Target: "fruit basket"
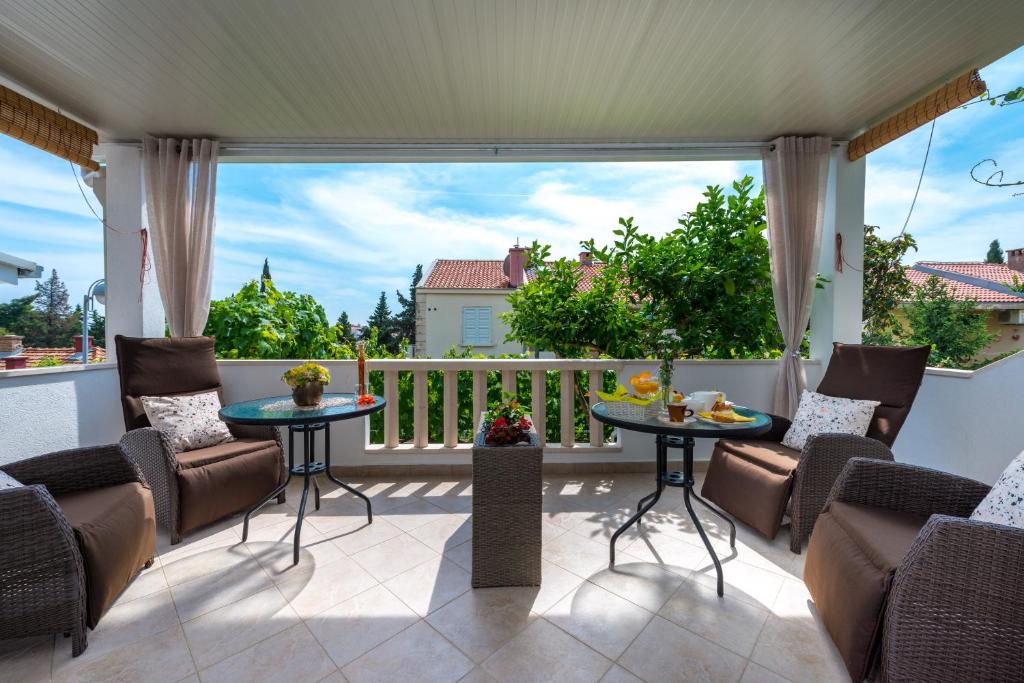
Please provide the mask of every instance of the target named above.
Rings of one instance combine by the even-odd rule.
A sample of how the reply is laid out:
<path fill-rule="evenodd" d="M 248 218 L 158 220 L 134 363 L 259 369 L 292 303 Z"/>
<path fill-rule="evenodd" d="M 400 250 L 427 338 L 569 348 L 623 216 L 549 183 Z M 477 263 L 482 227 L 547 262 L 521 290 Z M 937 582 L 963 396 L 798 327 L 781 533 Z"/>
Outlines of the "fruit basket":
<path fill-rule="evenodd" d="M 597 396 L 604 402 L 608 416 L 634 420 L 652 419 L 658 415 L 659 403 L 657 399 L 660 388 L 656 381 L 651 381 L 649 373 L 644 373 L 629 380 L 637 393 L 630 393 L 621 383 L 615 392 L 611 393 L 598 391 Z"/>

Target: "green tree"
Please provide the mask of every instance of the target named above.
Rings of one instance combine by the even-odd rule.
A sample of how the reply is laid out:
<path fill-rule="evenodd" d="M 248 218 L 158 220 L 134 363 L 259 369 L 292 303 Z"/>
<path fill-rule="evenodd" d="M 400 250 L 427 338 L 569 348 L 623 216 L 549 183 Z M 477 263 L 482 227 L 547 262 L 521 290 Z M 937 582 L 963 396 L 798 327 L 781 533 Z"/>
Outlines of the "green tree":
<path fill-rule="evenodd" d="M 999 240 L 995 239 L 990 243 L 985 261 L 986 263 L 1001 264 L 1005 262 L 1004 253 L 1001 247 Z"/>
<path fill-rule="evenodd" d="M 223 299 L 211 302 L 209 317 L 203 334 L 216 336 L 215 348 L 218 356 L 226 358 L 277 358 L 310 359 L 353 358 L 351 348 L 338 343 L 323 308 L 312 296 L 288 291 L 279 291 L 270 280 L 259 282 L 252 280 L 243 286 L 238 292 Z"/>
<path fill-rule="evenodd" d="M 265 292 L 266 287 L 266 283 L 272 281 L 272 277 L 269 265 L 269 259 L 265 258 L 260 278 L 260 289 L 261 293 Z"/>
<path fill-rule="evenodd" d="M 396 294 L 400 309 L 395 318 L 396 329 L 399 336 L 414 344 L 416 340 L 416 288 L 422 279 L 423 273 L 422 264 L 417 264 L 412 277 L 408 298 L 396 289 Z"/>
<path fill-rule="evenodd" d="M 392 353 L 400 353 L 402 346 L 403 340 L 398 330 L 395 319 L 388 304 L 385 292 L 382 291 L 377 304 L 367 322 L 367 326 L 363 333 L 363 338 L 368 338 L 373 329 L 377 330 L 377 337 L 382 345 Z"/>
<path fill-rule="evenodd" d="M 25 344 L 33 346 L 56 347 L 71 346 L 71 336 L 77 332 L 76 323 L 80 321 L 80 316 L 76 319 L 71 308 L 67 289 L 54 268 L 48 278 L 35 283 L 36 294 L 33 303 L 36 315 L 32 316 L 25 334 Z"/>
<path fill-rule="evenodd" d="M 537 351 L 550 351 L 563 358 L 586 357 L 599 354 L 621 358 L 644 357 L 643 330 L 647 325 L 640 308 L 632 298 L 619 266 L 603 266 L 593 277 L 588 288 L 583 286 L 583 271 L 575 260 L 565 258 L 549 261 L 550 246 L 534 243 L 528 251 L 528 265 L 532 271 L 531 280 L 509 294 L 510 311 L 500 314 L 511 329 L 505 340 L 519 342 Z"/>
<path fill-rule="evenodd" d="M 36 315 L 32 304 L 38 295 L 33 294 L 23 297 L 16 298 L 5 304 L 0 304 L 0 328 L 4 328 L 9 334 L 25 335 L 28 328 L 33 322 L 32 318 Z"/>
<path fill-rule="evenodd" d="M 89 330 L 90 334 L 94 339 L 94 345 L 98 347 L 105 347 L 105 316 L 100 314 L 94 307 L 90 312 L 90 321 Z"/>
<path fill-rule="evenodd" d="M 342 311 L 335 324 L 336 334 L 339 340 L 343 343 L 351 345 L 356 341 L 351 329 L 351 324 L 347 312 Z"/>
<path fill-rule="evenodd" d="M 674 327 L 680 336 L 687 355 L 714 358 L 740 358 L 778 356 L 784 346 L 776 319 L 772 290 L 763 191 L 755 191 L 753 179 L 748 176 L 732 184 L 733 193 L 727 195 L 721 186 L 708 186 L 696 207 L 678 220 L 679 227 L 660 238 L 641 233 L 631 219 L 621 219 L 613 245 L 598 249 L 592 240 L 582 243 L 629 285 L 633 297 L 654 327 Z"/>
<path fill-rule="evenodd" d="M 876 234 L 878 226 L 864 225 L 863 312 L 864 325 L 863 342 L 890 346 L 903 332 L 895 313 L 901 305 L 912 298 L 913 287 L 906 274 L 901 261 L 910 249 L 917 250 L 916 240 L 909 234 L 903 233 L 890 240 L 883 239 Z"/>
<path fill-rule="evenodd" d="M 987 313 L 976 309 L 976 301 L 956 299 L 946 285 L 937 276 L 931 276 L 915 292 L 912 300 L 905 310 L 910 330 L 906 340 L 909 344 L 928 344 L 932 349 L 929 359 L 929 364 L 942 367 L 958 367 L 970 364 L 978 353 L 995 339 L 996 335 L 989 333 L 987 327 Z"/>

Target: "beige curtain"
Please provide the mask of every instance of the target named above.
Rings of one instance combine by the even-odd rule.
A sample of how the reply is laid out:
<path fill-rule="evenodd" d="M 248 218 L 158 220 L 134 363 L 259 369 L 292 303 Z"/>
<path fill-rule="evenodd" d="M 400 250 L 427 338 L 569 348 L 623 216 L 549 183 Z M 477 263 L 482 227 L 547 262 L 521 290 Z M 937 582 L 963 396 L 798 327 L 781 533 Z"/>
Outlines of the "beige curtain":
<path fill-rule="evenodd" d="M 204 139 L 182 140 L 146 137 L 143 146 L 143 164 L 147 208 L 154 263 L 160 294 L 171 335 L 177 337 L 200 336 L 204 330 L 209 310 L 213 250 L 218 142 Z"/>
<path fill-rule="evenodd" d="M 799 350 L 810 316 L 820 249 L 831 144 L 829 137 L 780 137 L 762 152 L 763 171 L 766 193 L 766 208 L 775 309 L 786 347 L 781 361 L 773 399 L 773 410 L 780 415 L 792 418 L 806 383 Z"/>

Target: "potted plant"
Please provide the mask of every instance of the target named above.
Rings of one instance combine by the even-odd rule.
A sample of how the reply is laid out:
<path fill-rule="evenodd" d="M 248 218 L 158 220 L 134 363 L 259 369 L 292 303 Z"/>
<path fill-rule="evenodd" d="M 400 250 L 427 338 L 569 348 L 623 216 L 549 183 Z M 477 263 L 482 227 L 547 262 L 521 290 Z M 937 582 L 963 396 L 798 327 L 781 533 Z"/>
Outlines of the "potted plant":
<path fill-rule="evenodd" d="M 324 390 L 324 386 L 330 382 L 330 373 L 324 366 L 309 362 L 290 369 L 282 376 L 282 380 L 292 389 L 293 400 L 299 407 L 314 407 L 320 404 Z"/>
<path fill-rule="evenodd" d="M 484 443 L 489 446 L 505 446 L 532 442 L 529 434 L 532 424 L 522 407 L 515 398 L 510 400 L 502 401 L 492 406 L 483 416 L 481 430 L 484 435 Z"/>

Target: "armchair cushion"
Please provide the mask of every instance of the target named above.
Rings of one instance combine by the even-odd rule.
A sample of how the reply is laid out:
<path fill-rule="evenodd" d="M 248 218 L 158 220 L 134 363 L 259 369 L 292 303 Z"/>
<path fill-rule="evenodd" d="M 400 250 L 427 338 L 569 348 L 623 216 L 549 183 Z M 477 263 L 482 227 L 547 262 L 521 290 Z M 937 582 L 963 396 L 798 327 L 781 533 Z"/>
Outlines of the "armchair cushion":
<path fill-rule="evenodd" d="M 813 435 L 827 433 L 840 433 L 864 436 L 867 432 L 879 402 L 871 400 L 860 400 L 829 396 L 815 392 L 804 390 L 792 425 L 783 438 L 782 443 L 791 448 L 802 450 L 808 438 Z"/>
<path fill-rule="evenodd" d="M 1024 451 L 1013 460 L 996 481 L 992 488 L 971 515 L 970 519 L 995 523 L 1024 529 Z"/>
<path fill-rule="evenodd" d="M 74 531 L 86 569 L 87 621 L 90 627 L 95 627 L 101 617 L 132 578 L 155 554 L 155 514 L 152 494 L 142 483 L 128 483 L 118 485 L 80 491 L 54 497 Z"/>
<path fill-rule="evenodd" d="M 893 576 L 927 520 L 928 516 L 835 501 L 819 516 L 813 532 L 804 571 L 804 579 L 824 623 L 843 658 L 852 680 L 860 681 L 866 677 L 880 632 L 881 615 Z"/>
<path fill-rule="evenodd" d="M 281 452 L 276 442 L 263 442 L 265 447 L 224 458 L 208 464 L 179 469 L 177 476 L 179 494 L 179 518 L 178 531 L 183 534 L 216 520 L 252 506 L 277 487 L 282 473 Z"/>
<path fill-rule="evenodd" d="M 701 492 L 703 496 L 727 510 L 734 517 L 751 526 L 770 538 L 774 538 L 778 531 L 792 484 L 792 479 L 800 458 L 800 452 L 773 441 L 740 441 L 723 439 L 716 443 Z"/>
<path fill-rule="evenodd" d="M 240 438 L 215 445 L 176 454 L 177 463 L 181 469 L 187 469 L 204 466 L 251 452 L 272 449 L 276 452 L 278 447 L 277 443 L 274 439 Z"/>
<path fill-rule="evenodd" d="M 220 398 L 216 390 L 201 393 L 155 396 L 144 396 L 140 398 L 148 420 L 152 426 L 167 434 L 176 452 L 183 452 L 216 445 L 233 440 L 233 436 L 224 422 L 219 419 L 218 412 L 221 406 Z"/>

